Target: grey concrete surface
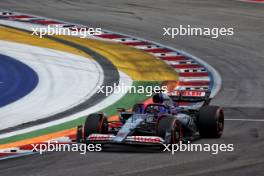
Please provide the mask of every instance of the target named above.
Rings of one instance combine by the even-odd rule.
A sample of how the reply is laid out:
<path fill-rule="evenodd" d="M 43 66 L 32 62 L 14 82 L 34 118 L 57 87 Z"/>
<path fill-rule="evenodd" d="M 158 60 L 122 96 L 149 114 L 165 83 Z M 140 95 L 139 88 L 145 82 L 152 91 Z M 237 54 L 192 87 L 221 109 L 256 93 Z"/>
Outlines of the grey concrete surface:
<path fill-rule="evenodd" d="M 68 21 L 103 28 L 141 37 L 184 50 L 206 61 L 219 71 L 223 80 L 222 89 L 212 102 L 226 108 L 226 118 L 264 119 L 264 77 L 264 39 L 264 5 L 239 2 L 230 0 L 121 0 L 24 0 L 1 0 L 0 8 L 29 13 Z M 0 175 L 32 175 L 36 176 L 53 175 L 161 175 L 220 175 L 236 176 L 251 175 L 263 175 L 264 169 L 264 141 L 264 122 L 227 121 L 223 137 L 218 140 L 200 140 L 195 143 L 233 143 L 235 147 L 235 152 L 225 152 L 215 155 L 205 152 L 179 152 L 173 156 L 169 153 L 157 152 L 150 149 L 146 151 L 136 148 L 124 147 L 105 152 L 82 155 L 75 153 L 49 153 L 41 156 L 36 155 L 0 162 Z M 177 27 L 181 24 L 202 27 L 234 27 L 235 36 L 213 39 L 204 37 L 184 36 L 173 39 L 162 36 L 162 27 Z"/>

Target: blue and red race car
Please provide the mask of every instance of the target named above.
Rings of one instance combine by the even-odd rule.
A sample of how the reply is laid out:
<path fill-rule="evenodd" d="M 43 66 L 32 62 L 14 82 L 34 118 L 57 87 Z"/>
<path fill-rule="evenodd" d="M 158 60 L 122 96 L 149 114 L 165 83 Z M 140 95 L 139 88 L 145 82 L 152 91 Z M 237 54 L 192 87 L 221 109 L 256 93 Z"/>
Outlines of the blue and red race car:
<path fill-rule="evenodd" d="M 210 97 L 209 99 L 210 92 L 198 91 L 175 91 L 169 94 L 161 93 L 156 94 L 152 97 L 153 103 L 145 104 L 135 104 L 131 111 L 127 111 L 124 109 L 119 109 L 119 121 L 108 121 L 108 117 L 103 113 L 96 113 L 88 115 L 84 125 L 78 126 L 77 133 L 77 141 L 81 143 L 120 144 L 138 144 L 151 145 L 174 144 L 186 141 L 190 141 L 199 138 L 218 138 L 222 135 L 224 127 L 224 116 L 223 109 L 217 106 L 210 106 Z M 189 106 L 182 106 L 183 103 Z"/>

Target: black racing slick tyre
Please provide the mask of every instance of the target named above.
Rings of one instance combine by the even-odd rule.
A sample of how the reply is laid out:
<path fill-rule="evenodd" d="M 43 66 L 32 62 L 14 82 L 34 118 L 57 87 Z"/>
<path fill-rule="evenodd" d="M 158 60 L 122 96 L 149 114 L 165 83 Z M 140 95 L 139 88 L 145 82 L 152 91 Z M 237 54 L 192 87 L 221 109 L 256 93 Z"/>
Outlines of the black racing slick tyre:
<path fill-rule="evenodd" d="M 182 126 L 178 120 L 174 117 L 170 116 L 164 116 L 159 119 L 158 118 L 157 127 L 157 135 L 162 138 L 164 139 L 166 144 L 174 144 L 178 143 L 182 140 L 183 136 L 183 133 Z"/>
<path fill-rule="evenodd" d="M 201 137 L 206 138 L 219 138 L 222 136 L 224 127 L 224 114 L 223 109 L 217 106 L 205 106 L 200 109 L 198 119 L 198 126 L 199 132 Z"/>
<path fill-rule="evenodd" d="M 108 123 L 106 117 L 103 116 L 103 114 L 90 114 L 86 119 L 84 126 L 84 139 L 86 140 L 89 135 L 94 133 L 105 134 L 108 132 Z"/>

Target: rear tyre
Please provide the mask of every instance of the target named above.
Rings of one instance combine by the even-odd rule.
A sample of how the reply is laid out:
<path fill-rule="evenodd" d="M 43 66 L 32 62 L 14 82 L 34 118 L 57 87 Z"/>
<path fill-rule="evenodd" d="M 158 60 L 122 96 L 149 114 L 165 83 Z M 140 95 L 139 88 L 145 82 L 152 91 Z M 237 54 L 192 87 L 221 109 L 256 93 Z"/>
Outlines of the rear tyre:
<path fill-rule="evenodd" d="M 200 136 L 204 138 L 220 138 L 222 135 L 224 127 L 224 116 L 223 109 L 217 106 L 205 106 L 200 109 L 198 119 L 198 125 Z"/>
<path fill-rule="evenodd" d="M 158 120 L 157 129 L 157 135 L 162 138 L 164 139 L 166 144 L 175 144 L 180 142 L 181 140 L 182 142 L 183 136 L 182 126 L 180 123 L 175 117 L 169 116 L 163 116 Z"/>
<path fill-rule="evenodd" d="M 84 126 L 84 140 L 86 140 L 89 135 L 94 133 L 105 134 L 108 132 L 108 123 L 106 117 L 103 116 L 103 114 L 90 114 L 86 119 Z"/>

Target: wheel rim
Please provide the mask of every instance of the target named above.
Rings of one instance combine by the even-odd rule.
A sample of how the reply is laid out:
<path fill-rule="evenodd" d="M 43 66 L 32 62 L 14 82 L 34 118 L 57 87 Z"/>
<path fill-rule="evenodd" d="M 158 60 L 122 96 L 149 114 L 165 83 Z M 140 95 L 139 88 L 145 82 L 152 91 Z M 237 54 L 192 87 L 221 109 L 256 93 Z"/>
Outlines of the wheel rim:
<path fill-rule="evenodd" d="M 108 125 L 107 121 L 103 116 L 99 123 L 99 125 L 98 132 L 103 134 L 107 133 L 108 129 Z"/>
<path fill-rule="evenodd" d="M 223 131 L 224 127 L 224 120 L 223 109 L 219 109 L 217 115 L 217 131 L 219 135 L 221 135 Z"/>
<path fill-rule="evenodd" d="M 172 143 L 176 144 L 174 143 L 179 143 L 182 139 L 182 132 L 181 127 L 177 121 L 176 120 L 173 122 L 172 137 Z"/>

